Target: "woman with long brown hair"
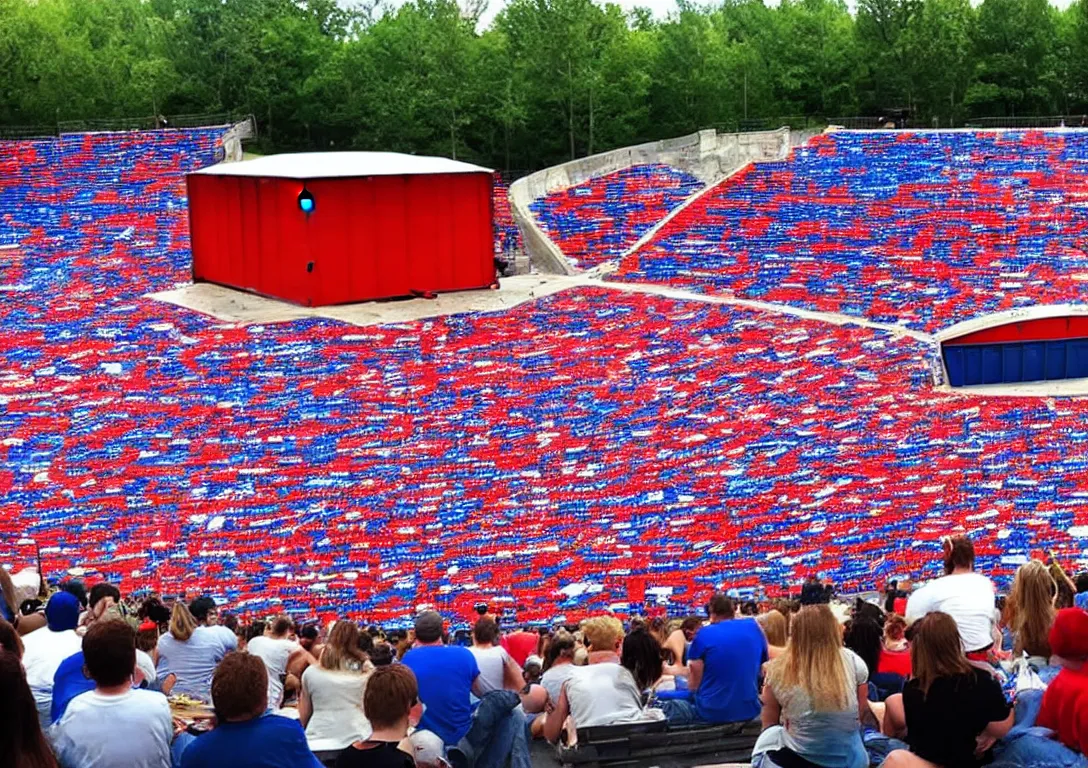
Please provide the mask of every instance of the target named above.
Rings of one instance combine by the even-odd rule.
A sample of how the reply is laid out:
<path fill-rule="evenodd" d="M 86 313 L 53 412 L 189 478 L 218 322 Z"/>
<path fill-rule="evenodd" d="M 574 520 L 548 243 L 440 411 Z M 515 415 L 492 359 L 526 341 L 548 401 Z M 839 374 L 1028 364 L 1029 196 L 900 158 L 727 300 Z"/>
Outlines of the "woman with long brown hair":
<path fill-rule="evenodd" d="M 764 729 L 753 752 L 752 767 L 809 764 L 838 768 L 865 768 L 869 763 L 860 734 L 859 720 L 872 721 L 867 700 L 868 671 L 863 661 L 853 652 L 843 646 L 841 625 L 826 604 L 804 606 L 793 618 L 788 641 L 782 654 L 768 663 L 763 696 L 762 721 Z"/>
<path fill-rule="evenodd" d="M 369 738 L 372 729 L 362 710 L 366 680 L 374 667 L 359 647 L 360 630 L 353 622 L 339 620 L 330 631 L 318 664 L 308 666 L 302 675 L 298 709 L 300 722 L 305 730 L 309 747 L 316 752 L 342 750 L 356 741 L 364 741 Z"/>
<path fill-rule="evenodd" d="M 1057 586 L 1050 572 L 1042 562 L 1032 559 L 1017 570 L 1007 604 L 1008 623 L 1014 638 L 1014 653 L 1017 658 L 1022 652 L 1031 657 L 1039 657 L 1040 666 L 1047 665 L 1051 652 L 1048 636 L 1056 614 L 1054 606 Z"/>
<path fill-rule="evenodd" d="M 947 614 L 936 612 L 927 615 L 916 624 L 911 644 L 912 678 L 907 682 L 903 692 L 887 699 L 884 729 L 886 735 L 904 739 L 910 746 L 910 751 L 897 750 L 890 753 L 884 764 L 884 768 L 959 768 L 986 764 L 993 758 L 989 751 L 995 741 L 1005 735 L 1013 725 L 1014 715 L 1006 701 L 1000 685 L 989 672 L 971 665 L 964 653 L 959 629 L 954 619 Z"/>
<path fill-rule="evenodd" d="M 5 650 L 0 649 L 0 699 L 0 765 L 13 768 L 56 768 L 57 764 L 41 730 L 36 704 L 27 682 L 18 656 Z"/>

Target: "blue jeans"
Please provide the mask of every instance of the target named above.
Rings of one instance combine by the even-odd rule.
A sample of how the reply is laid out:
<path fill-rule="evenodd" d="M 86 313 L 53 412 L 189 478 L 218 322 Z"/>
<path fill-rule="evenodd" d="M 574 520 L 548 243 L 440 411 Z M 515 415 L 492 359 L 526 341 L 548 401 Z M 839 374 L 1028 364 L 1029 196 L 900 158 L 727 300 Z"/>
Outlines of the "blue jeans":
<path fill-rule="evenodd" d="M 699 715 L 694 701 L 689 699 L 677 699 L 658 700 L 658 705 L 663 711 L 670 726 L 685 726 L 703 724 L 707 723 Z"/>
<path fill-rule="evenodd" d="M 184 731 L 176 736 L 171 746 L 171 755 L 173 768 L 179 768 L 183 752 L 197 737 Z"/>
<path fill-rule="evenodd" d="M 1035 726 L 1044 691 L 1028 690 L 1017 695 L 1014 705 L 1015 717 L 1014 726 L 1004 738 L 995 744 L 993 765 L 1003 768 L 1088 768 L 1088 759 L 1053 739 L 1051 730 Z"/>
<path fill-rule="evenodd" d="M 458 749 L 467 759 L 468 765 L 474 768 L 503 768 L 509 759 L 510 768 L 531 768 L 526 720 L 517 708 L 521 702 L 517 694 L 510 691 L 493 691 L 483 696 L 476 711 L 472 726 L 467 734 L 458 745 Z"/>

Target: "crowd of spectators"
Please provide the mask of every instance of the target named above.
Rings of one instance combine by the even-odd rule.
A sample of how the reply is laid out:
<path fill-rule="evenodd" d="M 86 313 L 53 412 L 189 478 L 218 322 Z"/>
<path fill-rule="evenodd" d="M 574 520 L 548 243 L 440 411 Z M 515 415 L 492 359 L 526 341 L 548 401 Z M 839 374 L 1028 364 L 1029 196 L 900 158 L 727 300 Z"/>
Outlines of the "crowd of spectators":
<path fill-rule="evenodd" d="M 574 745 L 586 727 L 656 722 L 669 729 L 759 722 L 762 729 L 751 756 L 753 768 L 821 768 L 1088 765 L 1088 615 L 1083 606 L 1088 577 L 1069 578 L 1052 557 L 1021 564 L 1007 599 L 997 595 L 993 583 L 975 569 L 973 544 L 965 535 L 944 539 L 944 575 L 916 588 L 905 579 L 889 585 L 884 600 L 842 602 L 820 578 L 802 584 L 797 600 L 739 602 L 725 592 L 713 595 L 702 616 L 632 618 L 625 624 L 609 614 L 566 626 L 502 630 L 500 619 L 480 604 L 467 632 L 452 632 L 449 620 L 430 608 L 418 611 L 411 631 L 392 632 L 347 621 L 300 625 L 284 614 L 243 624 L 210 598 L 128 601 L 113 585 L 66 582 L 54 589 L 0 569 L 4 616 L 0 628 L 0 765 L 17 768 L 206 767 L 272 766 L 528 768 L 534 738 Z"/>

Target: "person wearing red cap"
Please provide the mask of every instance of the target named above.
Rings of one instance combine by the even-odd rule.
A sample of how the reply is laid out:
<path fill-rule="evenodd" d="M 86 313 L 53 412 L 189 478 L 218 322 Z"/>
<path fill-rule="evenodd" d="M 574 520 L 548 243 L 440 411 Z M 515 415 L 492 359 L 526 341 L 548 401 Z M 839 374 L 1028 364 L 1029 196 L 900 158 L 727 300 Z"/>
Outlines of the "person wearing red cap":
<path fill-rule="evenodd" d="M 1061 659 L 1062 670 L 1048 686 L 1044 694 L 1036 725 L 1051 729 L 1063 744 L 1082 753 L 1088 754 L 1088 663 L 1088 612 L 1078 608 L 1067 608 L 1058 612 L 1049 634 L 1049 643 L 1053 654 Z"/>

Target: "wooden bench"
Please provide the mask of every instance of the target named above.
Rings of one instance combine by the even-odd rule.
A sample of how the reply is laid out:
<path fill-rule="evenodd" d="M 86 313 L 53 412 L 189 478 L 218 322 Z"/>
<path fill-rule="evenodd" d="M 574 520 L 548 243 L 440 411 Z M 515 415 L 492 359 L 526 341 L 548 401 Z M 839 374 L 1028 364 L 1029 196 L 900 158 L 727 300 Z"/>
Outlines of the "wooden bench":
<path fill-rule="evenodd" d="M 575 768 L 594 768 L 598 766 L 634 765 L 659 758 L 681 758 L 696 755 L 712 755 L 714 763 L 748 763 L 755 743 L 761 731 L 760 722 L 670 727 L 664 720 L 652 722 L 594 727 L 578 729 L 576 746 L 556 745 L 556 755 L 561 764 Z"/>

